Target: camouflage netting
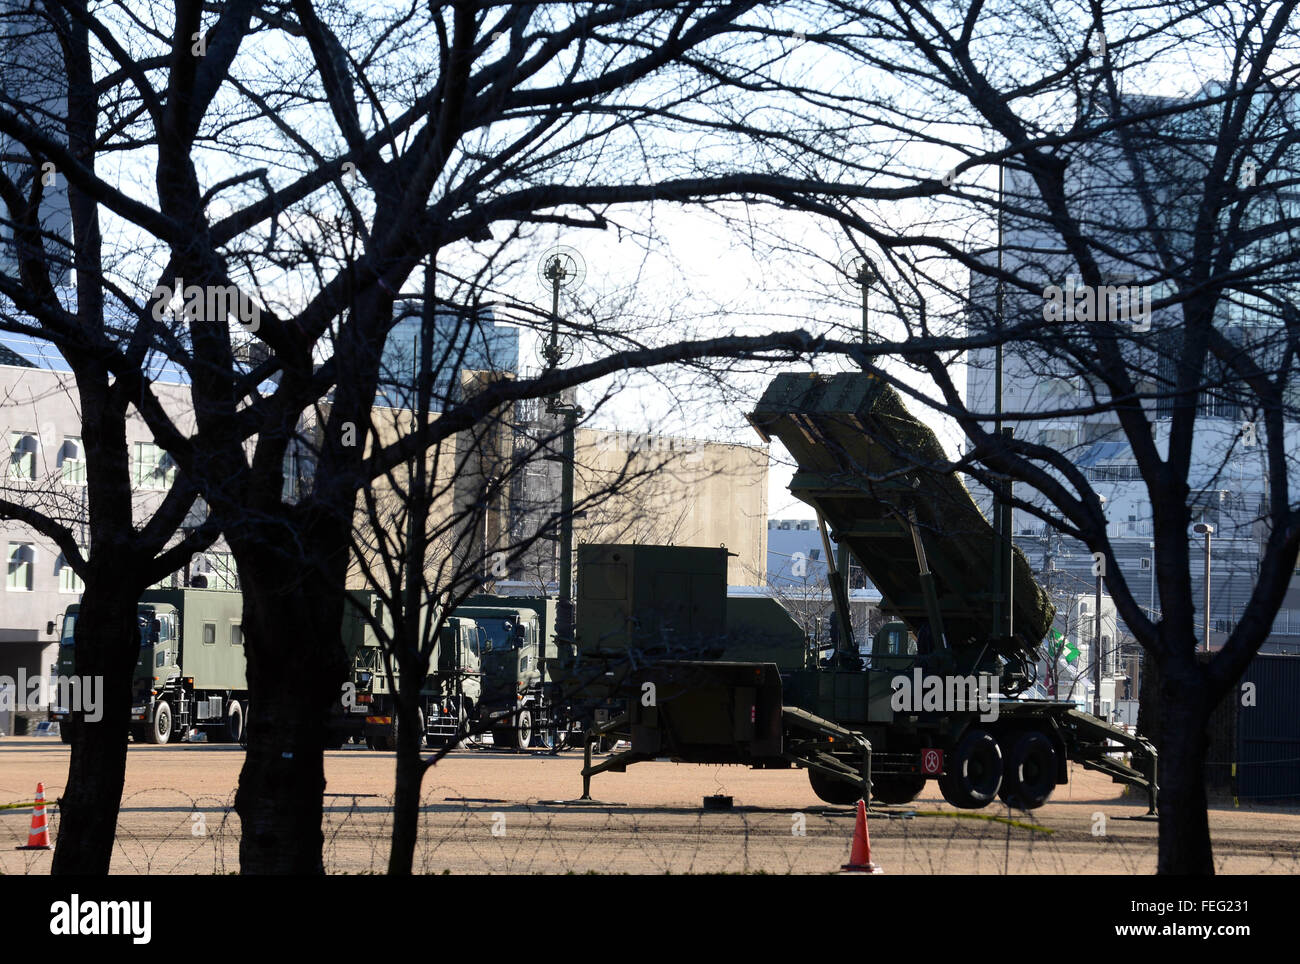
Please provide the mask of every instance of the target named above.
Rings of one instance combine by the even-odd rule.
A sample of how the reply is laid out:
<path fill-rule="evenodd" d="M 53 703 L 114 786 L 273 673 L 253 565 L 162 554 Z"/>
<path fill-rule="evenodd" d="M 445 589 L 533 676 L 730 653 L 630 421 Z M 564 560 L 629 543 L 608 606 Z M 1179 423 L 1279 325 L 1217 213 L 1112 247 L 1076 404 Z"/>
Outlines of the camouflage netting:
<path fill-rule="evenodd" d="M 934 433 L 907 411 L 897 393 L 881 380 L 863 372 L 830 375 L 781 374 L 768 387 L 750 420 L 765 437 L 778 437 L 799 465 L 790 491 L 819 511 L 836 537 L 843 539 L 891 608 L 915 627 L 925 620 L 916 557 L 905 519 L 914 511 L 930 567 L 935 576 L 947 640 L 956 646 L 989 642 L 995 532 L 958 477 L 934 470 L 948 461 Z M 1025 557 L 1017 548 L 1014 553 L 1013 606 L 1014 643 L 1010 649 L 1032 655 L 1051 627 L 1055 607 L 1033 578 Z"/>

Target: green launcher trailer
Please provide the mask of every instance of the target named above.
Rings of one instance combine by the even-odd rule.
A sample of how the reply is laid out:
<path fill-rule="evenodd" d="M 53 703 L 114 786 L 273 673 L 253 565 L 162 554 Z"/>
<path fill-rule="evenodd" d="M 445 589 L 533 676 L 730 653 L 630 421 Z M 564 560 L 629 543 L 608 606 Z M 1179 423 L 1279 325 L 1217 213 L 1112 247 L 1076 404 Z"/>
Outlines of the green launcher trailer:
<path fill-rule="evenodd" d="M 908 413 L 895 391 L 871 374 L 782 374 L 769 385 L 750 420 L 764 440 L 779 439 L 798 463 L 790 490 L 815 510 L 824 535 L 846 547 L 882 594 L 882 608 L 895 619 L 862 645 L 853 639 L 844 592 L 833 590 L 841 633 L 831 658 L 811 662 L 789 633 L 783 647 L 780 632 L 747 658 L 745 634 L 754 632 L 754 619 L 728 629 L 726 596 L 708 579 L 676 579 L 678 597 L 669 609 L 692 628 L 663 634 L 661 625 L 637 610 L 655 607 L 653 581 L 640 587 L 650 606 L 628 601 L 614 615 L 660 644 L 641 646 L 641 660 L 620 681 L 627 711 L 597 731 L 630 739 L 630 750 L 584 768 L 585 786 L 594 774 L 648 759 L 806 768 L 816 795 L 832 804 L 850 804 L 863 795 L 883 803 L 907 803 L 935 779 L 945 799 L 961 809 L 980 808 L 998 799 L 1027 810 L 1040 806 L 1067 777 L 1071 759 L 1145 792 L 1152 813 L 1156 802 L 1156 752 L 1148 741 L 1061 702 L 1023 698 L 1054 615 L 1049 599 L 1033 578 L 1026 559 L 993 529 L 958 478 L 926 468 L 947 462 L 934 433 Z M 675 658 L 673 641 L 700 644 L 710 635 L 724 643 L 701 657 Z M 621 584 L 607 576 L 602 583 L 608 596 Z M 586 605 L 580 574 L 579 625 Z"/>

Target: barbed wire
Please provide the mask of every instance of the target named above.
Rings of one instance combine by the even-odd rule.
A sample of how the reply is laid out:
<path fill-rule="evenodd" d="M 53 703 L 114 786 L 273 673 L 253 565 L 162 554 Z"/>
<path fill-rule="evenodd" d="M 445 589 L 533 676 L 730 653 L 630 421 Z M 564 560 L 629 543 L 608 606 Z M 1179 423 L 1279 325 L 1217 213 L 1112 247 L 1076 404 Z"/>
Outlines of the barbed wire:
<path fill-rule="evenodd" d="M 428 786 L 422 796 L 413 869 L 417 873 L 546 874 L 814 874 L 837 872 L 848 859 L 856 815 L 851 808 L 811 807 L 800 810 L 744 807 L 715 811 L 685 806 L 625 806 L 465 798 L 454 787 Z M 873 860 L 891 874 L 1023 874 L 1154 873 L 1156 860 L 1153 830 L 1115 816 L 1081 826 L 1078 819 L 1050 827 L 1037 815 L 999 806 L 980 811 L 949 811 L 918 804 L 916 808 L 882 808 L 869 813 Z M 192 795 L 173 788 L 155 787 L 125 794 L 119 814 L 111 871 L 128 874 L 231 874 L 239 872 L 239 819 L 230 796 Z M 386 874 L 392 828 L 392 797 L 378 794 L 327 793 L 323 813 L 324 861 L 329 874 Z M 1220 873 L 1300 874 L 1300 840 L 1231 829 L 1214 833 L 1215 866 Z M 30 809 L 0 809 L 0 874 L 48 874 L 52 852 L 14 850 L 27 842 Z M 31 801 L 20 791 L 0 786 L 0 803 Z M 48 802 L 46 809 L 52 839 L 58 838 L 58 807 Z"/>

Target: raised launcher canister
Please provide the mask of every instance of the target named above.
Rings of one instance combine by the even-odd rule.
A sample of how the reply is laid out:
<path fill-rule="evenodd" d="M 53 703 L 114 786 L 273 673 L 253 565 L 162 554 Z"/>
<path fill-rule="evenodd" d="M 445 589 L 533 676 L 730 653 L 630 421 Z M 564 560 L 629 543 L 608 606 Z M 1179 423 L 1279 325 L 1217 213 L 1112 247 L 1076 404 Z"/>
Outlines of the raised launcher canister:
<path fill-rule="evenodd" d="M 906 410 L 896 392 L 882 380 L 864 372 L 825 375 L 789 373 L 773 379 L 749 420 L 765 440 L 775 437 L 787 447 L 798 466 L 790 491 L 815 509 L 836 540 L 844 542 L 883 597 L 883 608 L 898 614 L 928 645 L 934 605 L 941 614 L 942 638 L 934 648 L 951 647 L 958 666 L 976 659 L 984 670 L 993 668 L 978 653 L 997 654 L 1010 662 L 1011 675 L 1036 658 L 1038 647 L 1052 625 L 1054 607 L 1031 573 L 1023 554 L 1014 549 L 1009 633 L 992 636 L 990 613 L 998 597 L 990 579 L 998 537 L 960 480 L 937 469 L 948 462 L 934 433 Z M 918 549 L 922 550 L 931 570 L 934 600 L 927 600 L 924 584 L 917 580 Z"/>

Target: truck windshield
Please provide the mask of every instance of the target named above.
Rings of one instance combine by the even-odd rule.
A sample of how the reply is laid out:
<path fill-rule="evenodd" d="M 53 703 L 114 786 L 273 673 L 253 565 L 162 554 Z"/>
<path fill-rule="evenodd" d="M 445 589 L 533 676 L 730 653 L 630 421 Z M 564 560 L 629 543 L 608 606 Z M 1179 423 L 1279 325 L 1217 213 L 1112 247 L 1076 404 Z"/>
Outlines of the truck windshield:
<path fill-rule="evenodd" d="M 77 615 L 73 613 L 69 613 L 64 616 L 60 641 L 60 646 L 73 646 L 75 643 L 75 626 Z"/>
<path fill-rule="evenodd" d="M 165 625 L 165 621 L 160 620 L 160 630 L 155 630 L 152 625 L 155 618 L 155 610 L 151 608 L 139 608 L 138 613 L 138 622 L 142 647 L 158 642 L 162 634 L 161 626 Z"/>
<path fill-rule="evenodd" d="M 479 629 L 483 631 L 487 640 L 491 641 L 493 652 L 503 652 L 516 647 L 518 643 L 516 632 L 517 620 L 512 617 L 487 618 L 475 616 L 475 622 Z"/>

